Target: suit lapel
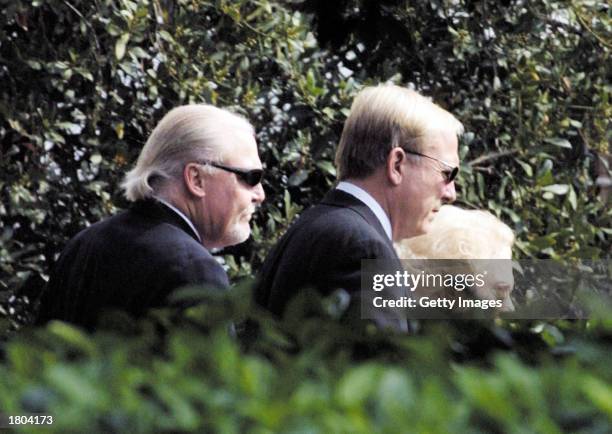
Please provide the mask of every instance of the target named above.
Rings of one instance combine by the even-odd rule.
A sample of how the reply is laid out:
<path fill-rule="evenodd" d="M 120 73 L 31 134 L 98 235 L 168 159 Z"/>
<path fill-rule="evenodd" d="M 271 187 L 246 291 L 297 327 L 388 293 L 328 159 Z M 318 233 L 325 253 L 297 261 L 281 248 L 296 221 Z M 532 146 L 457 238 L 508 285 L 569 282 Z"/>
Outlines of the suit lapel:
<path fill-rule="evenodd" d="M 321 203 L 325 205 L 348 208 L 357 213 L 370 225 L 386 240 L 388 245 L 393 248 L 392 243 L 379 220 L 372 210 L 364 203 L 352 195 L 341 190 L 333 189 L 326 194 Z"/>

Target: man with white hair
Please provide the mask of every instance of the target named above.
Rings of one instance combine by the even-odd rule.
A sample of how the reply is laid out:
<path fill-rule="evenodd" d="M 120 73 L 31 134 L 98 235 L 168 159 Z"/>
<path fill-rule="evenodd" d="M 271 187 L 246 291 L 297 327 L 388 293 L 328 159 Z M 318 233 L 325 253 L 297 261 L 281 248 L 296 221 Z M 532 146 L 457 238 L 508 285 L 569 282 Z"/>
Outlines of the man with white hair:
<path fill-rule="evenodd" d="M 38 323 L 59 319 L 89 327 L 94 326 L 99 313 L 107 308 L 124 310 L 135 316 L 143 315 L 149 307 L 163 306 L 170 291 L 182 286 L 196 284 L 224 289 L 229 286 L 227 274 L 211 254 L 210 250 L 240 243 L 250 236 L 249 222 L 256 207 L 265 197 L 261 182 L 263 172 L 257 149 L 253 126 L 243 118 L 228 111 L 208 105 L 201 104 L 177 107 L 166 114 L 153 131 L 142 150 L 135 166 L 126 176 L 122 185 L 126 198 L 133 204 L 128 210 L 93 225 L 79 233 L 70 241 L 58 260 L 41 301 Z"/>
<path fill-rule="evenodd" d="M 415 91 L 393 85 L 381 85 L 363 89 L 356 97 L 343 130 L 336 156 L 339 183 L 321 202 L 301 215 L 277 244 L 264 263 L 255 296 L 257 302 L 278 315 L 282 314 L 291 298 L 306 287 L 314 288 L 324 296 L 337 289 L 345 289 L 355 301 L 359 298 L 361 283 L 361 261 L 365 259 L 384 260 L 391 268 L 402 269 L 392 242 L 425 233 L 442 204 L 453 202 L 456 197 L 454 180 L 458 172 L 458 136 L 464 128 L 455 117 Z M 394 316 L 395 312 L 373 312 L 375 322 L 381 327 L 389 327 L 402 331 L 407 329 L 405 318 Z"/>

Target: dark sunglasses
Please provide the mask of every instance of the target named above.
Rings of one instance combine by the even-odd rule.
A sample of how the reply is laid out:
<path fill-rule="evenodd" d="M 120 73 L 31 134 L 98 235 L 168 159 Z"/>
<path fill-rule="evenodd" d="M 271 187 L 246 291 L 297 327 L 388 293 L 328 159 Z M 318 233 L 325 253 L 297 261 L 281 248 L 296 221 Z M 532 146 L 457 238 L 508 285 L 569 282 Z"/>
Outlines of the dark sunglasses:
<path fill-rule="evenodd" d="M 263 177 L 264 172 L 263 169 L 258 169 L 246 170 L 233 167 L 227 166 L 221 164 L 208 161 L 198 161 L 199 164 L 205 165 L 209 165 L 213 167 L 221 169 L 235 174 L 244 182 L 249 186 L 254 187 L 260 183 Z"/>
<path fill-rule="evenodd" d="M 409 150 L 404 149 L 404 152 L 411 154 L 416 155 L 434 160 L 438 162 L 448 168 L 444 170 L 441 170 L 441 172 L 445 178 L 446 182 L 449 183 L 453 181 L 457 176 L 459 172 L 459 167 L 453 166 L 452 165 L 434 157 L 429 156 L 415 151 Z"/>

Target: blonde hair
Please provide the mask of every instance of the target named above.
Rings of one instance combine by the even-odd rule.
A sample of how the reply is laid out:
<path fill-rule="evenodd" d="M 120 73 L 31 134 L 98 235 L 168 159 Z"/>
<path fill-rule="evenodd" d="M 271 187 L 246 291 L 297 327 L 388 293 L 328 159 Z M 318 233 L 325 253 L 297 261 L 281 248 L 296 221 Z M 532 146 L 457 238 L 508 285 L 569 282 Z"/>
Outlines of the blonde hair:
<path fill-rule="evenodd" d="M 154 196 L 168 181 L 180 179 L 184 165 L 190 161 L 201 160 L 221 161 L 224 142 L 228 136 L 242 130 L 254 136 L 254 129 L 246 119 L 229 111 L 205 104 L 193 104 L 176 107 L 166 114 L 153 130 L 141 152 L 133 169 L 127 173 L 121 186 L 127 199 L 132 202 Z"/>
<path fill-rule="evenodd" d="M 357 95 L 352 105 L 350 114 L 345 123 L 335 159 L 339 180 L 352 178 L 361 179 L 370 175 L 375 169 L 384 164 L 390 151 L 395 147 L 419 151 L 424 137 L 435 132 L 448 132 L 458 135 L 463 133 L 463 125 L 451 114 L 415 91 L 391 84 L 384 84 L 373 87 L 366 87 Z"/>
<path fill-rule="evenodd" d="M 488 211 L 478 210 L 467 210 L 451 205 L 443 205 L 437 214 L 427 234 L 403 240 L 396 244 L 396 249 L 401 258 L 409 259 L 413 258 L 432 259 L 508 259 L 504 253 L 511 249 L 514 242 L 514 234 L 510 227 Z"/>

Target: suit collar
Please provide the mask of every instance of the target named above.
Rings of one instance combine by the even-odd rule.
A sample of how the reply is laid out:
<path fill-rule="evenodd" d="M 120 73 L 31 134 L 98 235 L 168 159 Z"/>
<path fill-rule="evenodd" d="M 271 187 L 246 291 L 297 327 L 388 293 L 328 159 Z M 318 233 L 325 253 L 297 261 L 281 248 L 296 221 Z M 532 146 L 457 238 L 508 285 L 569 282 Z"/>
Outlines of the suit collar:
<path fill-rule="evenodd" d="M 370 208 L 363 202 L 352 195 L 341 190 L 333 189 L 326 194 L 321 203 L 322 204 L 332 206 L 349 208 L 358 214 L 370 225 L 392 246 L 392 242 L 389 238 L 378 218 Z"/>
<path fill-rule="evenodd" d="M 368 191 L 349 181 L 340 181 L 335 189 L 341 190 L 352 195 L 362 202 L 366 204 L 370 210 L 374 213 L 381 224 L 388 238 L 392 240 L 392 229 L 390 220 L 387 214 L 377 201 Z"/>
<path fill-rule="evenodd" d="M 150 219 L 156 219 L 172 225 L 178 227 L 200 243 L 199 236 L 183 217 L 176 212 L 176 211 L 154 198 L 146 199 L 134 202 L 131 207 L 134 211 L 143 216 Z"/>
<path fill-rule="evenodd" d="M 157 198 L 155 199 L 165 206 L 169 208 L 181 217 L 188 225 L 192 231 L 192 232 L 196 234 L 197 237 L 200 242 L 202 241 L 200 236 L 195 227 L 188 217 L 179 209 L 168 202 L 160 198 L 155 197 Z"/>

